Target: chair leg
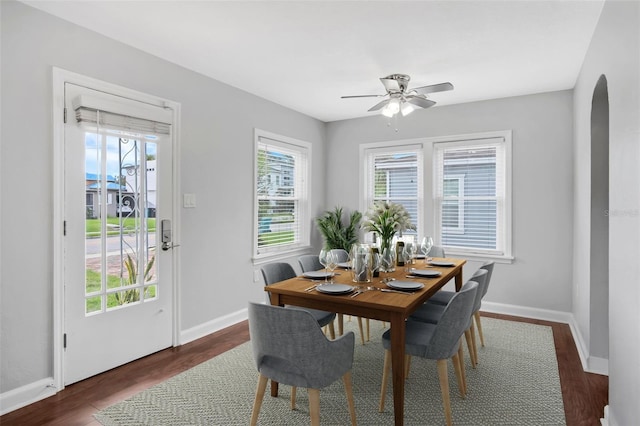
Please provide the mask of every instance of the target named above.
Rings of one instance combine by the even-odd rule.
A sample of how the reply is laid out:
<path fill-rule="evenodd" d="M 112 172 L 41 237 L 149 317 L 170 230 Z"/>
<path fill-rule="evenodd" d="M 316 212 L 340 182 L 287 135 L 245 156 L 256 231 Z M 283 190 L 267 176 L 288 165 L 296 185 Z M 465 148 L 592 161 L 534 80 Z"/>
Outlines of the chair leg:
<path fill-rule="evenodd" d="M 335 340 L 336 337 L 334 325 L 333 321 L 332 321 L 328 323 L 328 325 L 330 336 L 332 340 Z"/>
<path fill-rule="evenodd" d="M 440 384 L 443 402 L 444 413 L 447 426 L 452 426 L 452 418 L 449 395 L 449 390 L 447 368 L 447 359 L 442 359 L 437 361 L 437 365 Z"/>
<path fill-rule="evenodd" d="M 268 378 L 260 373 L 252 412 L 250 423 L 250 426 L 256 426 L 259 414 L 267 384 Z"/>
<path fill-rule="evenodd" d="M 309 404 L 309 408 L 311 420 L 311 426 L 320 426 L 320 399 L 319 390 L 310 388 L 308 390 Z"/>
<path fill-rule="evenodd" d="M 471 360 L 471 364 L 473 368 L 476 368 L 476 363 L 474 357 L 474 353 L 471 336 L 470 329 L 466 329 L 464 333 Z"/>
<path fill-rule="evenodd" d="M 358 324 L 360 332 L 361 342 L 363 346 L 365 343 L 365 337 L 363 329 L 362 319 L 361 317 L 357 317 Z"/>
<path fill-rule="evenodd" d="M 368 317 L 366 320 L 366 340 L 369 341 L 370 341 L 370 320 Z"/>
<path fill-rule="evenodd" d="M 344 329 L 344 315 L 341 313 L 339 313 L 338 316 L 338 333 L 341 337 L 343 335 Z"/>
<path fill-rule="evenodd" d="M 474 313 L 474 316 L 476 324 L 482 347 L 485 347 L 485 345 L 482 328 L 479 310 Z"/>
<path fill-rule="evenodd" d="M 343 376 L 343 382 L 344 382 L 347 399 L 352 426 L 356 426 L 356 416 L 355 407 L 352 389 L 351 372 L 347 371 Z"/>
<path fill-rule="evenodd" d="M 463 384 L 463 388 L 465 396 L 466 396 L 467 392 L 467 386 L 465 368 L 464 358 L 463 353 L 462 338 L 461 338 L 458 344 L 458 361 L 460 365 L 462 380 Z"/>
<path fill-rule="evenodd" d="M 386 389 L 388 384 L 389 374 L 391 371 L 391 353 L 389 350 L 385 350 L 384 364 L 383 369 L 383 375 L 382 380 L 380 397 L 379 406 L 379 413 L 384 411 L 385 398 L 386 394 Z"/>
<path fill-rule="evenodd" d="M 476 365 L 478 364 L 479 360 L 478 356 L 477 345 L 475 335 L 475 328 L 474 323 L 472 318 L 470 329 L 471 338 L 472 342 L 472 346 L 474 351 L 474 357 Z"/>
<path fill-rule="evenodd" d="M 292 386 L 291 389 L 291 399 L 290 403 L 291 407 L 291 410 L 295 410 L 296 408 L 296 392 L 297 388 L 294 386 Z"/>
<path fill-rule="evenodd" d="M 459 354 L 455 353 L 452 357 L 452 364 L 453 364 L 456 377 L 461 398 L 465 398 L 465 389 L 464 380 L 462 376 L 462 371 L 461 367 Z"/>

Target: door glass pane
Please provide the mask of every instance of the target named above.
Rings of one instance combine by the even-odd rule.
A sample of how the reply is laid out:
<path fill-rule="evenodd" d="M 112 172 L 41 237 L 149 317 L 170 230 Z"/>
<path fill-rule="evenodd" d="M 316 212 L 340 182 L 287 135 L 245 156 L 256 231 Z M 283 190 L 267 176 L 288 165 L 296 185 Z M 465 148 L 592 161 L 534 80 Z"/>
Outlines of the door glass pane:
<path fill-rule="evenodd" d="M 158 296 L 156 269 L 155 225 L 157 190 L 156 182 L 157 166 L 157 145 L 154 136 L 129 135 L 116 131 L 101 130 L 85 133 L 85 168 L 86 206 L 85 227 L 86 231 L 85 246 L 85 258 L 86 280 L 85 284 L 86 314 L 93 314 L 143 302 Z"/>

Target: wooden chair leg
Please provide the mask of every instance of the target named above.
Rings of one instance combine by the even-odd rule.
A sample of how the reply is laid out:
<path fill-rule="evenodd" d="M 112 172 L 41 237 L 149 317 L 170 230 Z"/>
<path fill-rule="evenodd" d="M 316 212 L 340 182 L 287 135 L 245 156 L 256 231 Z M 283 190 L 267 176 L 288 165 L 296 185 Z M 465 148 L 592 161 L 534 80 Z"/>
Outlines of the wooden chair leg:
<path fill-rule="evenodd" d="M 352 389 L 351 372 L 347 371 L 343 376 L 343 380 L 345 388 L 347 399 L 352 426 L 357 426 L 356 417 L 355 406 Z"/>
<path fill-rule="evenodd" d="M 452 364 L 453 364 L 456 377 L 458 385 L 460 396 L 465 399 L 465 391 L 464 380 L 462 376 L 462 370 L 461 368 L 459 354 L 455 353 L 452 357 Z"/>
<path fill-rule="evenodd" d="M 291 391 L 291 399 L 290 403 L 291 407 L 291 410 L 295 410 L 296 408 L 296 392 L 297 388 L 294 386 L 292 386 Z"/>
<path fill-rule="evenodd" d="M 473 368 L 476 368 L 476 363 L 474 357 L 474 352 L 472 344 L 472 340 L 471 336 L 470 329 L 466 329 L 464 333 L 471 360 L 471 364 Z"/>
<path fill-rule="evenodd" d="M 357 317 L 358 324 L 360 332 L 361 341 L 362 345 L 365 345 L 365 335 L 363 329 L 362 319 L 361 317 Z"/>
<path fill-rule="evenodd" d="M 335 330 L 333 321 L 332 321 L 328 324 L 330 336 L 332 340 L 335 340 L 336 336 L 335 334 Z"/>
<path fill-rule="evenodd" d="M 464 358 L 463 353 L 462 338 L 461 338 L 458 345 L 458 361 L 460 365 L 460 366 L 464 393 L 466 397 L 467 391 L 467 386 L 465 368 Z"/>
<path fill-rule="evenodd" d="M 405 355 L 405 381 L 408 377 L 410 372 L 411 356 L 412 355 Z"/>
<path fill-rule="evenodd" d="M 339 313 L 338 316 L 338 333 L 341 337 L 343 335 L 344 331 L 344 314 Z"/>
<path fill-rule="evenodd" d="M 370 341 L 370 320 L 368 317 L 366 320 L 366 340 L 367 342 Z"/>
<path fill-rule="evenodd" d="M 474 351 L 474 357 L 476 365 L 478 364 L 479 360 L 475 335 L 475 328 L 474 323 L 472 318 L 470 329 L 470 333 L 472 342 L 472 347 Z"/>
<path fill-rule="evenodd" d="M 311 420 L 311 426 L 320 426 L 320 397 L 318 389 L 313 389 L 309 388 L 308 390 L 309 404 L 309 408 Z"/>
<path fill-rule="evenodd" d="M 379 406 L 379 413 L 384 411 L 385 398 L 386 394 L 386 389 L 388 384 L 389 374 L 391 371 L 391 353 L 389 350 L 385 350 L 384 364 L 383 369 L 383 375 L 382 380 L 380 397 Z"/>
<path fill-rule="evenodd" d="M 480 338 L 481 346 L 485 348 L 485 345 L 482 328 L 481 322 L 480 315 L 479 311 L 476 311 L 474 314 L 475 321 L 478 332 Z"/>
<path fill-rule="evenodd" d="M 437 365 L 440 384 L 443 402 L 444 413 L 447 426 L 452 426 L 452 418 L 449 395 L 449 390 L 447 368 L 447 359 L 442 359 L 437 361 Z"/>
<path fill-rule="evenodd" d="M 250 426 L 254 426 L 257 425 L 257 421 L 258 419 L 259 413 L 262 403 L 268 380 L 269 379 L 265 376 L 260 373 L 252 412 L 250 423 Z"/>

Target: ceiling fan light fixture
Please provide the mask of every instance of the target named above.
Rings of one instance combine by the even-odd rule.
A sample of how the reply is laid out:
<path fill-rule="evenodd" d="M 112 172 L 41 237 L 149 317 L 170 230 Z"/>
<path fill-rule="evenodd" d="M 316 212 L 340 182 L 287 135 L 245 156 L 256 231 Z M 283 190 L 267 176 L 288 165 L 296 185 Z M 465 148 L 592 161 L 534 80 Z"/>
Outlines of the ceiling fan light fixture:
<path fill-rule="evenodd" d="M 413 104 L 407 102 L 403 102 L 401 106 L 401 112 L 402 116 L 406 116 L 408 115 L 415 110 L 415 108 Z"/>
<path fill-rule="evenodd" d="M 396 98 L 391 98 L 388 102 L 384 107 L 382 110 L 382 115 L 383 115 L 390 118 L 392 117 L 399 112 L 400 112 L 400 100 Z"/>

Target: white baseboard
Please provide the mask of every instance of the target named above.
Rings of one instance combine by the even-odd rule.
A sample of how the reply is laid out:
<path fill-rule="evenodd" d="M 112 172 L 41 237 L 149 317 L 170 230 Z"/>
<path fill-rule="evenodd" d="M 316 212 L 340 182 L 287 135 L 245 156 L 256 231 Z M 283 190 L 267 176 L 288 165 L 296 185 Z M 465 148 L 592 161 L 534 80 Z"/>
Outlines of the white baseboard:
<path fill-rule="evenodd" d="M 601 425 L 604 426 L 613 426 L 609 421 L 609 407 L 607 404 L 604 408 L 604 417 L 600 419 Z"/>
<path fill-rule="evenodd" d="M 179 344 L 182 345 L 198 339 L 247 319 L 248 317 L 248 311 L 246 308 L 241 310 L 199 325 L 181 332 L 179 338 Z"/>
<path fill-rule="evenodd" d="M 54 381 L 52 377 L 50 377 L 29 384 L 0 394 L 0 416 L 5 414 L 56 394 L 57 390 L 54 385 Z"/>
<path fill-rule="evenodd" d="M 589 356 L 589 352 L 575 319 L 571 313 L 551 310 L 527 307 L 490 302 L 483 301 L 481 308 L 483 311 L 523 317 L 563 323 L 568 324 L 575 342 L 582 366 L 585 372 L 604 375 L 608 375 L 608 359 Z"/>

